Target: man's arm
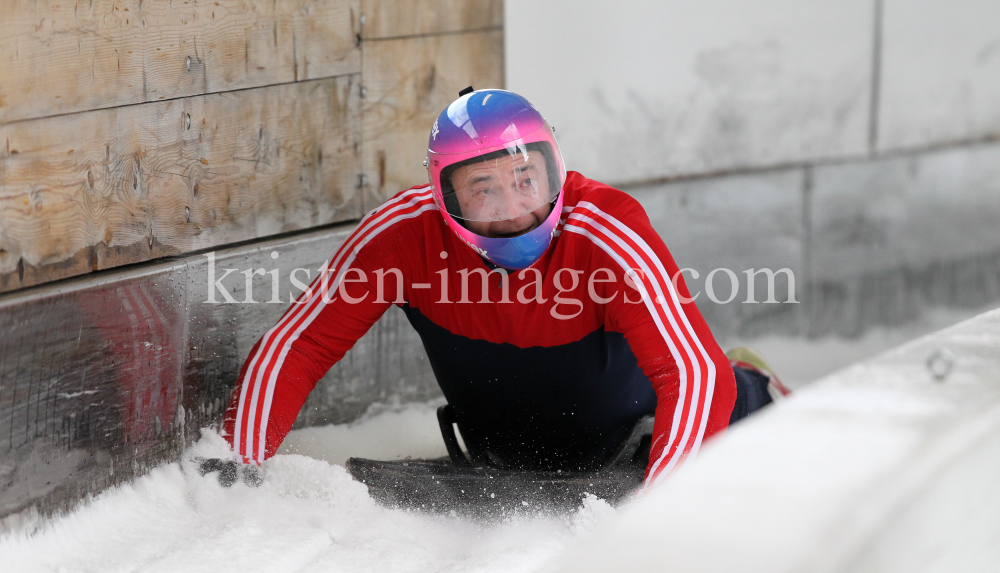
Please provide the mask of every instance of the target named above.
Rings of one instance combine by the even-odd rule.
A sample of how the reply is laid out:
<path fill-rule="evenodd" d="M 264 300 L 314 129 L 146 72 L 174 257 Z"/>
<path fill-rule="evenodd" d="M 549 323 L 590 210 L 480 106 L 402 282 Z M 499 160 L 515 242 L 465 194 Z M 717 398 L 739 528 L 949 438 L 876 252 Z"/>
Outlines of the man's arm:
<path fill-rule="evenodd" d="M 396 259 L 391 227 L 402 221 L 436 208 L 425 188 L 410 190 L 400 194 L 365 217 L 306 291 L 286 312 L 274 327 L 268 330 L 253 348 L 243 366 L 223 421 L 223 430 L 237 457 L 245 463 L 260 463 L 274 454 L 292 426 L 304 402 L 318 381 L 369 329 L 390 306 L 392 302 L 379 301 L 372 281 L 360 282 L 360 276 L 370 278 L 370 269 L 393 266 Z M 387 273 L 384 292 L 395 293 L 400 286 L 394 273 Z"/>
<path fill-rule="evenodd" d="M 608 188 L 615 209 L 614 215 L 588 201 L 580 201 L 569 216 L 563 231 L 584 235 L 612 259 L 614 265 L 630 276 L 635 288 L 627 287 L 607 305 L 609 316 L 616 329 L 624 333 L 644 372 L 651 381 L 657 396 L 654 430 L 645 487 L 655 485 L 687 458 L 696 454 L 705 438 L 726 428 L 736 397 L 735 381 L 729 363 L 694 304 L 669 252 L 638 203 L 623 193 Z M 626 302 L 621 294 L 626 294 L 633 302 Z"/>

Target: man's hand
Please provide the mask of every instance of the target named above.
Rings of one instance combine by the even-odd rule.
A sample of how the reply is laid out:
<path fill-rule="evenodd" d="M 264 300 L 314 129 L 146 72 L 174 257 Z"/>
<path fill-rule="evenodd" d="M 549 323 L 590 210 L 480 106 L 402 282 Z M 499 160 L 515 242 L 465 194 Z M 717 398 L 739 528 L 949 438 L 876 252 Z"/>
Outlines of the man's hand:
<path fill-rule="evenodd" d="M 219 472 L 218 481 L 224 487 L 231 487 L 240 477 L 242 473 L 243 482 L 248 486 L 253 487 L 257 487 L 261 485 L 263 479 L 262 472 L 259 466 L 251 464 L 241 464 L 233 460 L 223 460 L 218 458 L 202 459 L 199 465 L 199 474 L 203 476 L 216 471 Z"/>

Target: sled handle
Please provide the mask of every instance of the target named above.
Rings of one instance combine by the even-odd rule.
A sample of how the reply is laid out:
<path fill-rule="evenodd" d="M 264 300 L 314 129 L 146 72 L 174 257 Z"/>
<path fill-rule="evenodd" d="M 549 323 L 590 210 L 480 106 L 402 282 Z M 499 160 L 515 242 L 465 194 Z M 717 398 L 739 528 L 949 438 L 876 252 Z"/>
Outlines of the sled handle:
<path fill-rule="evenodd" d="M 454 427 L 455 420 L 454 415 L 454 411 L 450 405 L 442 405 L 437 410 L 437 415 L 443 439 L 450 458 L 455 466 L 464 467 L 472 466 L 470 462 L 462 450 L 458 442 Z"/>
<path fill-rule="evenodd" d="M 652 435 L 654 422 L 654 416 L 648 415 L 639 419 L 634 425 L 628 437 L 623 441 L 612 455 L 605 467 L 607 469 L 623 466 L 631 462 L 638 450 L 641 442 L 643 438 Z"/>

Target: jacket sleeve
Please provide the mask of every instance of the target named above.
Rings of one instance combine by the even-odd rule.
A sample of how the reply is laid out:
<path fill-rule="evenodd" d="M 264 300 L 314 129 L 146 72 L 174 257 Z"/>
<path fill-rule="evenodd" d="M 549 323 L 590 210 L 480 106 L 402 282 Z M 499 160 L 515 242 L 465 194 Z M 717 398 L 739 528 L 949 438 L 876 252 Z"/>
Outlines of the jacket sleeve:
<path fill-rule="evenodd" d="M 606 319 L 610 327 L 624 334 L 657 395 L 654 429 L 645 487 L 657 484 L 687 458 L 695 456 L 704 439 L 727 428 L 736 396 L 734 375 L 728 361 L 691 298 L 673 259 L 638 202 L 623 193 L 609 189 L 614 195 L 614 215 L 591 202 L 580 201 L 568 218 L 565 230 L 587 235 L 611 260 L 607 263 L 616 268 L 618 277 L 628 276 L 624 285 L 618 281 L 618 294 L 608 303 Z"/>
<path fill-rule="evenodd" d="M 251 351 L 244 364 L 223 420 L 223 431 L 237 457 L 245 463 L 260 463 L 274 454 L 292 426 L 307 397 L 318 381 L 369 329 L 389 307 L 402 287 L 398 273 L 386 273 L 383 285 L 386 300 L 381 300 L 372 279 L 372 271 L 378 268 L 391 268 L 395 259 L 391 232 L 376 238 L 372 235 L 386 229 L 377 209 L 367 216 L 327 263 L 308 289 L 290 307 L 276 324 L 264 334 Z"/>

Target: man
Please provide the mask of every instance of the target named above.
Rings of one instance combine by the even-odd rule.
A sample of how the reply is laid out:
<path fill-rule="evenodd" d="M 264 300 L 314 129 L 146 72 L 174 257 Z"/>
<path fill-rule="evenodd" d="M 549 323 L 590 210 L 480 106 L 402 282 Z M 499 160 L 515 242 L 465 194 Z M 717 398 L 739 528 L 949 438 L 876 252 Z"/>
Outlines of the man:
<path fill-rule="evenodd" d="M 778 381 L 751 355 L 735 367 L 719 348 L 692 300 L 668 251 L 638 203 L 624 193 L 566 170 L 550 125 L 524 98 L 505 90 L 466 91 L 442 112 L 431 130 L 426 161 L 430 185 L 403 191 L 366 216 L 312 285 L 250 352 L 222 426 L 239 460 L 253 468 L 275 453 L 315 384 L 393 303 L 401 307 L 422 338 L 430 363 L 466 443 L 482 462 L 508 468 L 586 470 L 601 467 L 640 417 L 656 414 L 644 484 L 651 487 L 698 451 L 704 440 L 770 401 L 768 390 L 784 392 Z M 224 481 L 235 481 L 235 463 Z"/>

